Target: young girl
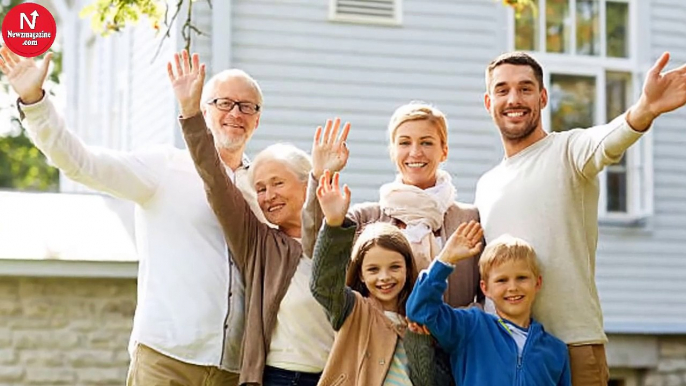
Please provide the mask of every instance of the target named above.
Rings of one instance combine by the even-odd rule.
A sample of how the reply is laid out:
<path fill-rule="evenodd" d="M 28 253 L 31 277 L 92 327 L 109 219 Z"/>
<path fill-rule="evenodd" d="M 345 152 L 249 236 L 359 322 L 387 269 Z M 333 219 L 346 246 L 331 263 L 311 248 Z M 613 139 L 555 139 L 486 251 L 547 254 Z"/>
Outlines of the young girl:
<path fill-rule="evenodd" d="M 335 173 L 332 180 L 330 172 L 326 171 L 320 180 L 317 196 L 325 217 L 325 223 L 318 235 L 313 256 L 313 268 L 310 288 L 315 298 L 325 309 L 332 325 L 337 334 L 329 357 L 318 386 L 361 385 L 370 386 L 427 384 L 423 381 L 414 379 L 408 368 L 408 357 L 415 358 L 418 352 L 427 351 L 426 340 L 412 340 L 412 344 L 405 344 L 405 304 L 412 290 L 417 273 L 410 244 L 399 229 L 387 223 L 368 225 L 352 247 L 356 226 L 346 215 L 350 202 L 350 191 L 346 185 L 341 193 L 339 186 L 339 174 Z"/>

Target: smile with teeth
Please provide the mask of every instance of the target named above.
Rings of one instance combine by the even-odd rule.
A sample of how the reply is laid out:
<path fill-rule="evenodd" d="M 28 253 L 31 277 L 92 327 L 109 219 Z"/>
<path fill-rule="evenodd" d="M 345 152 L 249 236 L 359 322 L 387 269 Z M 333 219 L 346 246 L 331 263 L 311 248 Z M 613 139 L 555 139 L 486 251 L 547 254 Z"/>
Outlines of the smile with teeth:
<path fill-rule="evenodd" d="M 377 285 L 376 287 L 382 292 L 388 292 L 393 288 L 394 288 L 396 284 L 394 283 L 386 283 L 388 284 Z"/>
<path fill-rule="evenodd" d="M 525 296 L 521 295 L 515 295 L 517 296 L 513 296 L 505 297 L 505 300 L 511 302 L 517 302 L 521 300 Z"/>
<path fill-rule="evenodd" d="M 505 114 L 507 117 L 514 118 L 518 118 L 523 116 L 527 113 L 524 111 L 507 111 L 509 112 L 505 112 Z"/>
<path fill-rule="evenodd" d="M 271 206 L 268 208 L 268 212 L 273 212 L 282 208 L 286 205 L 284 204 L 279 204 Z"/>
<path fill-rule="evenodd" d="M 244 129 L 242 125 L 233 124 L 229 123 L 225 123 L 224 126 L 232 128 L 239 129 L 243 130 Z"/>
<path fill-rule="evenodd" d="M 405 165 L 411 168 L 419 168 L 423 167 L 427 165 L 427 163 L 421 162 L 412 162 L 410 163 L 406 163 Z"/>

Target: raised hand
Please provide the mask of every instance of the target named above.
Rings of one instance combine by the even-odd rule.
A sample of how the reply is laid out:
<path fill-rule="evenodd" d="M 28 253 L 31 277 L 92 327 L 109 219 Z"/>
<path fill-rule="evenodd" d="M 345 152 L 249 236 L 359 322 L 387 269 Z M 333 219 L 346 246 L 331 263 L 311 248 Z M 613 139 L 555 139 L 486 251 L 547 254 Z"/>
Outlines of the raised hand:
<path fill-rule="evenodd" d="M 647 74 L 643 87 L 643 91 L 638 103 L 631 108 L 627 117 L 627 120 L 634 129 L 641 131 L 647 129 L 655 118 L 662 114 L 676 109 L 686 104 L 686 63 L 678 68 L 662 73 L 670 58 L 669 53 L 664 52 Z"/>
<path fill-rule="evenodd" d="M 205 76 L 205 65 L 199 63 L 199 57 L 197 53 L 192 55 L 192 62 L 189 58 L 188 52 L 184 50 L 180 53 L 174 53 L 174 65 L 169 61 L 167 67 L 170 81 L 174 90 L 175 95 L 179 104 L 181 116 L 185 118 L 193 116 L 200 112 L 200 105 Z"/>
<path fill-rule="evenodd" d="M 341 121 L 338 117 L 333 121 L 327 120 L 322 139 L 322 126 L 318 127 L 315 133 L 312 149 L 313 176 L 319 180 L 325 170 L 329 170 L 332 172 L 339 172 L 345 167 L 349 155 L 349 151 L 346 145 L 347 138 L 350 128 L 350 122 L 345 124 L 339 137 L 338 134 Z"/>
<path fill-rule="evenodd" d="M 346 184 L 343 188 L 343 193 L 339 187 L 339 178 L 340 174 L 337 172 L 333 174 L 333 180 L 331 177 L 331 172 L 327 169 L 322 175 L 319 182 L 319 186 L 316 193 L 323 213 L 324 213 L 327 225 L 332 226 L 340 226 L 344 222 L 350 203 L 350 190 Z"/>
<path fill-rule="evenodd" d="M 41 100 L 43 96 L 42 88 L 48 73 L 49 64 L 52 57 L 52 53 L 47 53 L 39 67 L 33 58 L 26 58 L 20 57 L 3 46 L 0 50 L 0 70 L 7 78 L 10 84 L 19 97 L 23 104 L 29 104 L 35 103 Z"/>
<path fill-rule="evenodd" d="M 438 257 L 442 261 L 451 264 L 455 264 L 460 261 L 474 256 L 480 252 L 483 246 L 482 240 L 483 236 L 483 230 L 480 224 L 473 220 L 468 223 L 464 223 L 460 224 L 455 232 L 451 236 L 446 243 Z"/>
<path fill-rule="evenodd" d="M 657 115 L 671 111 L 686 104 L 686 64 L 678 68 L 662 73 L 662 72 L 671 57 L 666 51 L 657 61 L 648 73 L 643 88 L 643 94 L 651 107 L 651 111 Z"/>

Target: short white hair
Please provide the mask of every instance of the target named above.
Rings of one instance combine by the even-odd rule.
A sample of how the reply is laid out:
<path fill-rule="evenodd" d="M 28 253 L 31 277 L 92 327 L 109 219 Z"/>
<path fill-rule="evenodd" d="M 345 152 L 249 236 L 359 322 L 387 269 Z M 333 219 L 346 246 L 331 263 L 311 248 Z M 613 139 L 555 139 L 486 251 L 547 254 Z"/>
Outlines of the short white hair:
<path fill-rule="evenodd" d="M 214 93 L 217 85 L 219 83 L 235 77 L 241 78 L 248 82 L 254 89 L 258 97 L 258 101 L 256 103 L 261 106 L 263 102 L 263 95 L 260 87 L 256 80 L 243 70 L 237 69 L 229 69 L 220 72 L 211 77 L 205 84 L 203 89 L 201 103 L 207 103 Z"/>
<path fill-rule="evenodd" d="M 251 163 L 249 170 L 251 182 L 254 184 L 254 172 L 259 164 L 268 161 L 274 160 L 279 161 L 287 166 L 297 177 L 300 182 L 307 183 L 312 167 L 311 157 L 304 151 L 291 144 L 285 143 L 277 143 L 269 146 L 257 154 Z"/>

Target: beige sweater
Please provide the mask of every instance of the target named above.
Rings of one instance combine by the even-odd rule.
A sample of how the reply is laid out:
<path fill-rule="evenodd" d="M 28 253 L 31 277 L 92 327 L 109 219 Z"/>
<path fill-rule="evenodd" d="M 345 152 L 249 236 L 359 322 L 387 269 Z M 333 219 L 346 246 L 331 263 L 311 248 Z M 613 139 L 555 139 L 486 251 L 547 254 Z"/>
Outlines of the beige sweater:
<path fill-rule="evenodd" d="M 599 183 L 597 175 L 606 165 L 619 161 L 625 150 L 640 138 L 641 134 L 631 129 L 622 116 L 606 125 L 551 134 L 512 157 L 507 158 L 481 178 L 477 186 L 476 203 L 480 212 L 487 242 L 505 233 L 524 239 L 534 246 L 541 264 L 543 284 L 533 308 L 533 315 L 548 331 L 568 344 L 606 342 L 598 293 L 595 282 L 596 249 L 598 237 L 598 215 Z"/>

